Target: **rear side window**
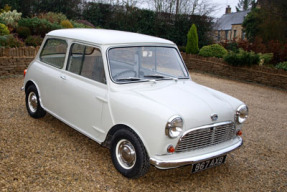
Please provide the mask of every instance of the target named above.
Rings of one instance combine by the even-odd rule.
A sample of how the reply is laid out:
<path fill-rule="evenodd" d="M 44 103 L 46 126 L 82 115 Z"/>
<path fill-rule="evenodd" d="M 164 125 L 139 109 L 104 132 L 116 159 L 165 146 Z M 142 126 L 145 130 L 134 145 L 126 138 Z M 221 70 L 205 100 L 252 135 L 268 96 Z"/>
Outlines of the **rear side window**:
<path fill-rule="evenodd" d="M 67 67 L 67 71 L 74 73 L 93 80 L 98 81 L 96 82 L 106 83 L 106 81 L 103 64 L 102 56 L 100 50 L 97 48 L 80 44 L 74 43 L 71 47 L 68 64 Z"/>
<path fill-rule="evenodd" d="M 62 68 L 64 64 L 67 47 L 67 45 L 66 41 L 58 39 L 47 39 L 47 40 L 42 50 L 40 55 L 40 59 L 41 61 L 58 68 Z"/>

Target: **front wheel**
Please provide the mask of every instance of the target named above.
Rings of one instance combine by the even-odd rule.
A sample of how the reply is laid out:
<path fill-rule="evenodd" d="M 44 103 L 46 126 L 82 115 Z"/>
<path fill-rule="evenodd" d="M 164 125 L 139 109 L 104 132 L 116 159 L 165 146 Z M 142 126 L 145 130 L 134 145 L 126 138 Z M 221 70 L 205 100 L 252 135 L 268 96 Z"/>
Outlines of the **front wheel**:
<path fill-rule="evenodd" d="M 115 167 L 121 174 L 128 178 L 137 178 L 145 174 L 148 170 L 150 165 L 148 156 L 144 146 L 139 137 L 133 132 L 129 130 L 125 129 L 121 129 L 114 134 L 111 144 L 111 150 L 110 148 L 111 156 L 112 160 Z"/>
<path fill-rule="evenodd" d="M 30 85 L 27 90 L 26 93 L 26 107 L 28 112 L 31 117 L 36 118 L 40 118 L 44 116 L 45 116 L 46 112 L 41 106 L 40 103 L 38 92 L 35 86 L 34 85 Z"/>

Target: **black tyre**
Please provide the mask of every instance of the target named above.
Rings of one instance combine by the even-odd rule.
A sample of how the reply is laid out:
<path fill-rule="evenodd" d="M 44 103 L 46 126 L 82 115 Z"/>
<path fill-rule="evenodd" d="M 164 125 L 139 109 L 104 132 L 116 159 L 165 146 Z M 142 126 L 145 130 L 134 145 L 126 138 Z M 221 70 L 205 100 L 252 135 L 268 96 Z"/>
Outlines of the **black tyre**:
<path fill-rule="evenodd" d="M 40 118 L 44 116 L 45 116 L 46 112 L 41 106 L 40 103 L 38 92 L 35 86 L 36 85 L 30 85 L 27 90 L 26 93 L 26 107 L 28 112 L 31 117 L 36 118 Z"/>
<path fill-rule="evenodd" d="M 137 178 L 145 174 L 148 170 L 150 165 L 148 156 L 144 146 L 139 137 L 135 133 L 130 130 L 126 129 L 121 129 L 115 133 L 112 140 L 111 145 L 110 151 L 112 160 L 115 167 L 121 174 L 128 178 Z"/>

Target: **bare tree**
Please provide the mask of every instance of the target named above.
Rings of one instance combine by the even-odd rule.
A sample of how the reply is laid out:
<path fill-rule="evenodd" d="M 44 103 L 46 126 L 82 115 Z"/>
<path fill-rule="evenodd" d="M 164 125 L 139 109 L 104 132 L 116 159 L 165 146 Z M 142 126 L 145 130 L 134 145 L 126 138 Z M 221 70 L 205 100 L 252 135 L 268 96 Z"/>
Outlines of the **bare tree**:
<path fill-rule="evenodd" d="M 179 9 L 179 13 L 183 14 L 187 14 L 194 15 L 194 14 L 201 15 L 209 15 L 216 10 L 218 6 L 215 4 L 209 2 L 211 1 L 207 0 L 181 0 Z"/>
<path fill-rule="evenodd" d="M 254 0 L 239 0 L 238 5 L 237 3 L 236 10 L 239 11 L 244 11 L 252 7 L 252 4 L 256 1 Z"/>

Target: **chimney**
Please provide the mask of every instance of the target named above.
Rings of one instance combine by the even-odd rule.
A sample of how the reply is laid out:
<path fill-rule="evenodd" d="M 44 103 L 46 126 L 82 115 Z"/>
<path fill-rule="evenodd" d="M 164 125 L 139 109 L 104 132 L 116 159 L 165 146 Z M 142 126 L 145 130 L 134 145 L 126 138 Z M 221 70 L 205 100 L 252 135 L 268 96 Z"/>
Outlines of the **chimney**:
<path fill-rule="evenodd" d="M 228 14 L 231 13 L 231 8 L 229 4 L 226 9 L 226 13 L 224 14 Z"/>

